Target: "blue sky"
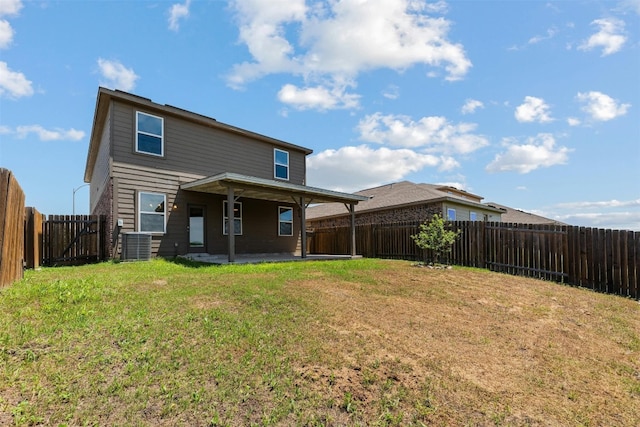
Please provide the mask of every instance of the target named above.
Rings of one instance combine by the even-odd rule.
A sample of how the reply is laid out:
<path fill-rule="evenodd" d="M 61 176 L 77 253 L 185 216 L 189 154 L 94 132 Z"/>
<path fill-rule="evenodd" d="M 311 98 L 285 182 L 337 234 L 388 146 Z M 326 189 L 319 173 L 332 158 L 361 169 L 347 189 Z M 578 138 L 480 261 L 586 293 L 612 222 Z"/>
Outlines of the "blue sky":
<path fill-rule="evenodd" d="M 308 161 L 307 184 L 344 191 L 354 191 L 401 180 L 454 185 L 492 201 L 577 225 L 640 230 L 640 0 L 598 1 L 456 1 L 384 0 L 75 1 L 0 0 L 0 166 L 13 171 L 27 196 L 27 204 L 47 214 L 71 214 L 74 194 L 77 213 L 88 213 L 88 188 L 81 188 L 98 86 L 120 89 L 212 117 L 220 121 L 313 149 Z"/>

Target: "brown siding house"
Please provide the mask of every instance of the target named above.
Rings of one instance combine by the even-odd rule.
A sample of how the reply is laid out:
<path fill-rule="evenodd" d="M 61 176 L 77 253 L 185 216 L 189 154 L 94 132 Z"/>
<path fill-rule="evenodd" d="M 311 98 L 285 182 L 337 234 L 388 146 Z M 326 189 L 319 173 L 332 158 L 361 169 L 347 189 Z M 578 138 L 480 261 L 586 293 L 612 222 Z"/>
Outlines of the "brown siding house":
<path fill-rule="evenodd" d="M 157 104 L 148 99 L 125 92 L 99 88 L 84 178 L 90 185 L 90 205 L 92 214 L 105 214 L 113 232 L 112 255 L 118 256 L 119 235 L 123 233 L 143 233 L 152 235 L 152 255 L 168 257 L 195 252 L 229 255 L 229 261 L 233 261 L 235 253 L 287 253 L 305 256 L 304 207 L 311 203 L 338 202 L 352 207 L 366 197 L 305 186 L 307 157 L 313 150 L 222 123 L 210 118 L 172 106 Z M 230 217 L 233 232 L 229 232 Z"/>

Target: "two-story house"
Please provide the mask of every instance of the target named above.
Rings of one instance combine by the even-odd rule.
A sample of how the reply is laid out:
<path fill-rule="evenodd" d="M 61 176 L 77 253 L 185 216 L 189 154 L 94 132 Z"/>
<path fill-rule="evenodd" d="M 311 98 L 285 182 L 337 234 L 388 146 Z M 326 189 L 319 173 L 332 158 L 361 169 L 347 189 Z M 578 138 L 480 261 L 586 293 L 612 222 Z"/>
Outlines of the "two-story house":
<path fill-rule="evenodd" d="M 232 263 L 236 253 L 287 253 L 306 257 L 305 209 L 309 204 L 338 202 L 354 213 L 356 204 L 367 197 L 306 186 L 306 158 L 313 150 L 219 122 L 215 119 L 168 105 L 157 104 L 148 99 L 121 91 L 99 88 L 89 146 L 84 179 L 90 186 L 90 209 L 92 214 L 107 215 L 107 223 L 113 231 L 112 256 L 118 256 L 118 234 L 136 232 L 151 235 L 151 256 L 169 257 L 195 252 L 227 255 Z M 355 237 L 352 252 L 355 256 Z"/>

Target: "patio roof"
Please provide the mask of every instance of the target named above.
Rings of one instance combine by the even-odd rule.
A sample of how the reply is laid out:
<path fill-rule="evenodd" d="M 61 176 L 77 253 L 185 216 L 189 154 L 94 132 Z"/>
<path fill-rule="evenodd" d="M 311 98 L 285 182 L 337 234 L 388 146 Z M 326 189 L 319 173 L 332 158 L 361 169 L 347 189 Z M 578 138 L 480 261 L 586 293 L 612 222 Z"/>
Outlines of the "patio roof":
<path fill-rule="evenodd" d="M 232 173 L 222 173 L 217 175 L 200 179 L 180 185 L 181 189 L 186 190 L 226 195 L 230 187 L 236 189 L 236 196 L 282 202 L 290 202 L 294 199 L 304 198 L 306 204 L 315 203 L 331 203 L 335 202 L 356 204 L 360 201 L 368 200 L 367 196 L 338 192 L 330 190 L 285 182 Z"/>

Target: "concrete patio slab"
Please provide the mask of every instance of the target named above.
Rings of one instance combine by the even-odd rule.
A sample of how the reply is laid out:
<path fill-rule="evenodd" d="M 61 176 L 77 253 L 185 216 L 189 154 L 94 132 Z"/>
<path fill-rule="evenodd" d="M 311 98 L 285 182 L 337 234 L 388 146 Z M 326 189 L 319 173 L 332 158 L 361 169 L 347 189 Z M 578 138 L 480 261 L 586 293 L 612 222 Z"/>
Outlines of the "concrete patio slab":
<path fill-rule="evenodd" d="M 361 258 L 361 256 L 341 255 L 333 255 L 311 254 L 304 258 L 289 254 L 235 254 L 235 260 L 232 264 L 248 264 L 267 263 L 282 262 L 305 261 L 336 260 L 345 260 Z M 183 258 L 198 262 L 222 265 L 230 264 L 228 260 L 228 256 L 225 254 L 193 253 L 179 256 Z"/>

